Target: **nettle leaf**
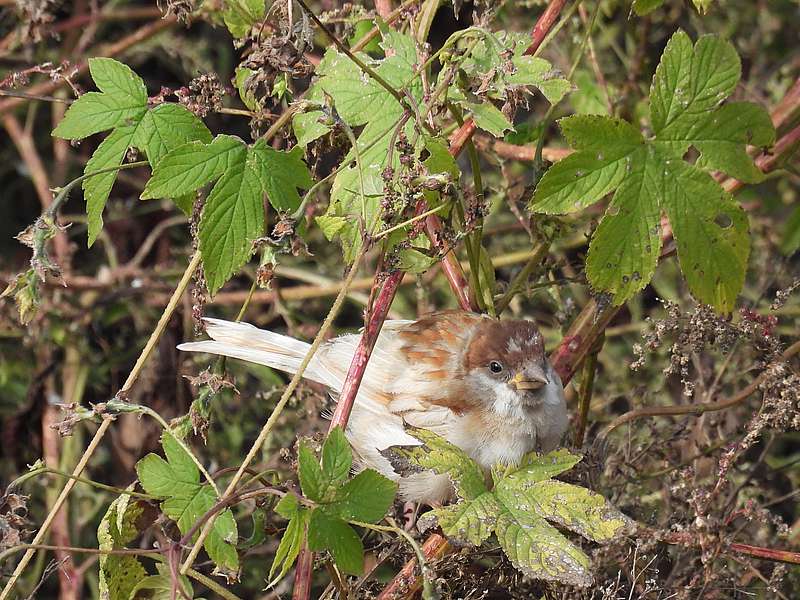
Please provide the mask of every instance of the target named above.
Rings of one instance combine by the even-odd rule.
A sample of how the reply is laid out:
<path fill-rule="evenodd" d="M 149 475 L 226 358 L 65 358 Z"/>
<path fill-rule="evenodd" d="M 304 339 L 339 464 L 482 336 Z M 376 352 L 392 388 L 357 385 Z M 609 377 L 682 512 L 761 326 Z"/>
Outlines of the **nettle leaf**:
<path fill-rule="evenodd" d="M 147 577 L 147 572 L 136 556 L 101 554 L 99 558 L 99 578 L 98 587 L 101 600 L 127 600 L 138 583 Z M 97 533 L 99 551 L 105 551 L 124 548 L 126 544 L 134 540 L 139 534 L 136 523 L 143 513 L 143 506 L 138 503 L 130 503 L 130 495 L 124 494 L 116 498 L 111 504 L 100 522 Z"/>
<path fill-rule="evenodd" d="M 136 469 L 141 485 L 146 492 L 162 499 L 161 508 L 166 516 L 176 521 L 180 532 L 184 534 L 215 505 L 219 498 L 210 484 L 200 482 L 200 471 L 186 452 L 169 432 L 162 434 L 162 444 L 167 460 L 153 453 L 149 454 L 136 463 Z M 236 523 L 230 508 L 219 512 L 210 533 L 203 544 L 210 558 L 216 565 L 216 571 L 230 575 L 237 572 L 239 565 L 238 556 L 235 545 L 238 539 L 238 531 Z"/>
<path fill-rule="evenodd" d="M 497 465 L 491 469 L 495 487 L 490 492 L 483 483 L 475 482 L 472 495 L 462 495 L 458 504 L 433 509 L 429 514 L 434 517 L 446 536 L 478 546 L 494 532 L 505 553 L 517 568 L 531 577 L 588 587 L 592 582 L 589 558 L 547 521 L 601 543 L 615 538 L 631 525 L 631 521 L 607 502 L 602 496 L 590 490 L 552 479 L 552 477 L 572 468 L 582 458 L 564 449 L 545 454 L 531 453 L 523 458 L 518 466 Z M 416 466 L 440 473 L 447 472 L 455 482 L 472 479 L 476 470 L 482 474 L 483 470 L 461 451 L 427 430 L 422 435 L 424 446 L 415 448 L 394 448 L 395 456 L 390 458 L 405 457 Z M 424 430 L 413 430 L 411 434 L 416 436 Z"/>
<path fill-rule="evenodd" d="M 70 106 L 63 119 L 53 131 L 54 136 L 69 139 L 81 139 L 93 134 L 113 128 L 113 130 L 97 148 L 84 168 L 84 174 L 121 166 L 130 147 L 136 147 L 145 153 L 151 166 L 155 166 L 166 153 L 181 145 L 194 140 L 210 142 L 211 134 L 203 123 L 192 113 L 182 106 L 174 104 L 162 104 L 148 110 L 147 90 L 143 80 L 126 65 L 110 58 L 90 58 L 89 63 L 90 72 L 95 83 L 102 92 L 90 92 L 83 95 Z M 102 214 L 117 175 L 116 170 L 86 178 L 82 183 L 87 206 L 88 228 L 88 245 L 92 246 L 103 226 Z"/>
<path fill-rule="evenodd" d="M 759 182 L 764 178 L 746 152 L 747 145 L 768 146 L 775 141 L 775 131 L 767 111 L 753 103 L 735 102 L 720 106 L 738 84 L 742 68 L 732 44 L 716 36 L 703 36 L 693 46 L 687 34 L 679 30 L 669 41 L 653 78 L 649 102 L 654 136 L 646 140 L 635 127 L 624 121 L 600 116 L 575 116 L 560 120 L 562 131 L 575 152 L 549 169 L 537 186 L 530 206 L 533 211 L 547 213 L 568 213 L 585 207 L 616 191 L 592 239 L 586 264 L 588 280 L 595 289 L 613 294 L 615 304 L 623 303 L 651 281 L 661 248 L 660 219 L 665 212 L 672 228 L 682 270 L 693 296 L 723 312 L 730 311 L 743 284 L 750 246 L 747 218 L 743 211 L 710 175 L 717 169 L 746 182 Z M 683 159 L 692 145 L 701 155 L 693 165 Z"/>
<path fill-rule="evenodd" d="M 219 135 L 208 143 L 197 141 L 181 145 L 166 153 L 156 167 L 140 198 L 178 197 L 191 193 L 209 183 L 216 181 L 204 204 L 199 227 L 199 243 L 208 289 L 212 295 L 252 256 L 254 241 L 263 235 L 265 214 L 263 200 L 265 195 L 276 210 L 294 210 L 301 204 L 297 187 L 311 187 L 312 181 L 299 149 L 288 152 L 276 151 L 260 140 L 251 147 L 235 136 Z"/>

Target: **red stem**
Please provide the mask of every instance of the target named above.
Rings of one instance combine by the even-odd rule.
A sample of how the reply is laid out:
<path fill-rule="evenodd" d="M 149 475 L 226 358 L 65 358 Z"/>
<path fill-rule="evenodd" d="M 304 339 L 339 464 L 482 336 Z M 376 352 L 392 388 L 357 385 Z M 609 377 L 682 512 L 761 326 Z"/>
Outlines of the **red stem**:
<path fill-rule="evenodd" d="M 738 543 L 731 543 L 728 548 L 735 552 L 769 560 L 794 564 L 800 564 L 800 553 L 793 552 Z"/>
<path fill-rule="evenodd" d="M 311 581 L 313 570 L 313 553 L 309 551 L 305 542 L 299 554 L 295 570 L 295 577 L 292 596 L 292 600 L 307 600 L 310 598 L 311 586 Z"/>

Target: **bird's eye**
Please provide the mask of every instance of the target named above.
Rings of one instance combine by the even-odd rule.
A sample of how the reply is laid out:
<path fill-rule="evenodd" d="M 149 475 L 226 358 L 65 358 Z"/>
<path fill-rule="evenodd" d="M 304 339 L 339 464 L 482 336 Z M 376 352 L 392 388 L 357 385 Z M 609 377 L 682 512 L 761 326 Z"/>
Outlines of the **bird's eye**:
<path fill-rule="evenodd" d="M 503 366 L 500 362 L 496 361 L 491 361 L 488 366 L 490 371 L 495 374 L 500 374 L 503 370 Z"/>

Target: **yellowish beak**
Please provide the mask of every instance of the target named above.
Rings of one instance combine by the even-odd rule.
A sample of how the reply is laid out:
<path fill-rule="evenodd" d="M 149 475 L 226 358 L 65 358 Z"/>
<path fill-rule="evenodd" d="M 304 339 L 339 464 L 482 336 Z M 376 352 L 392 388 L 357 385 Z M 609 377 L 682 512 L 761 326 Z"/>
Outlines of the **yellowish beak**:
<path fill-rule="evenodd" d="M 511 380 L 512 385 L 519 391 L 526 390 L 537 390 L 549 383 L 545 376 L 535 376 L 531 379 L 524 379 L 525 375 L 522 373 L 517 373 Z"/>

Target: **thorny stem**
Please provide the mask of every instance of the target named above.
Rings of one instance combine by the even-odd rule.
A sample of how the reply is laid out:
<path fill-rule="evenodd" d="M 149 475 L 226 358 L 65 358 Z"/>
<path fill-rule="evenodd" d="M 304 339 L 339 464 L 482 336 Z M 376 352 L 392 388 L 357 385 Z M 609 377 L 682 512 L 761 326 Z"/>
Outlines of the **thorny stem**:
<path fill-rule="evenodd" d="M 304 372 L 319 347 L 322 343 L 335 318 L 338 314 L 346 298 L 348 289 L 354 278 L 366 248 L 362 246 L 349 271 L 342 287 L 311 346 L 269 417 L 222 496 L 222 501 L 233 493 L 250 464 L 263 445 L 282 412 L 301 380 Z M 215 521 L 215 517 L 211 517 L 205 524 L 180 570 L 183 575 L 190 568 L 197 556 Z"/>
<path fill-rule="evenodd" d="M 201 256 L 197 252 L 191 260 L 152 333 L 129 375 L 119 392 L 124 393 L 128 391 L 136 381 L 143 367 L 159 340 L 201 261 Z M 102 440 L 113 419 L 104 419 L 72 472 L 72 478 L 68 480 L 32 541 L 34 545 L 42 543 L 56 515 L 77 482 L 74 478 L 79 477 Z M 32 547 L 26 551 L 0 594 L 0 600 L 8 599 L 19 578 L 25 570 L 36 552 L 36 548 Z"/>

